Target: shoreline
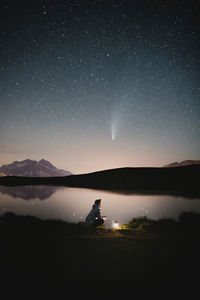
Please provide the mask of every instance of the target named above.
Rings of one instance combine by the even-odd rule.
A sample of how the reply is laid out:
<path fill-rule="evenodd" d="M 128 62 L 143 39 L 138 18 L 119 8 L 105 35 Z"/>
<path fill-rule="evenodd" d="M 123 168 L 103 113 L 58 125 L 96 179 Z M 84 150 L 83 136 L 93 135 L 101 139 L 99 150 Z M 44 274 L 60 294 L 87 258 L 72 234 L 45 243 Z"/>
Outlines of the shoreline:
<path fill-rule="evenodd" d="M 200 176 L 200 165 L 195 165 L 193 166 L 166 168 L 124 168 L 108 170 L 85 174 L 73 175 L 62 177 L 30 177 L 10 176 L 0 177 L 0 185 L 4 186 L 8 186 L 39 185 L 60 186 L 82 188 L 87 188 L 101 190 L 105 190 L 113 192 L 121 193 L 129 191 L 134 191 L 134 193 L 145 194 L 163 194 L 179 196 L 185 196 L 193 198 L 195 197 L 200 198 L 199 180 Z"/>
<path fill-rule="evenodd" d="M 142 218 L 132 220 L 130 229 L 112 230 L 99 228 L 95 231 L 90 230 L 82 224 L 67 223 L 62 221 L 43 220 L 28 216 L 17 216 L 13 214 L 7 214 L 0 217 L 0 232 L 1 254 L 3 258 L 1 262 L 1 272 L 3 276 L 2 286 L 6 288 L 7 293 L 11 291 L 9 287 L 14 286 L 29 291 L 34 287 L 34 291 L 40 293 L 41 287 L 47 295 L 55 297 L 59 293 L 66 295 L 66 290 L 81 285 L 85 288 L 97 282 L 101 283 L 101 290 L 109 285 L 113 296 L 113 291 L 121 290 L 122 294 L 129 289 L 129 292 L 149 295 L 150 291 L 162 291 L 167 285 L 167 291 L 170 295 L 176 292 L 180 295 L 180 289 L 184 286 L 193 292 L 198 285 L 197 271 L 200 266 L 200 260 L 199 256 L 200 248 L 199 236 L 200 232 L 200 214 L 192 213 L 185 213 L 180 216 L 179 221 L 168 219 L 163 219 L 155 221 Z M 105 289 L 106 295 L 109 289 Z M 79 294 L 82 295 L 82 289 Z"/>

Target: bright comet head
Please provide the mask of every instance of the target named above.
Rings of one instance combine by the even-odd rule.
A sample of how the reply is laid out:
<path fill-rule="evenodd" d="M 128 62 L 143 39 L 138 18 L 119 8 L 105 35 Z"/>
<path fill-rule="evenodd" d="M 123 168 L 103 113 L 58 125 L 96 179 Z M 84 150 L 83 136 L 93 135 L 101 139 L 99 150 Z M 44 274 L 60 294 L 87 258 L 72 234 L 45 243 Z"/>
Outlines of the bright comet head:
<path fill-rule="evenodd" d="M 116 140 L 115 139 L 115 136 L 113 132 L 112 134 L 112 141 Z"/>

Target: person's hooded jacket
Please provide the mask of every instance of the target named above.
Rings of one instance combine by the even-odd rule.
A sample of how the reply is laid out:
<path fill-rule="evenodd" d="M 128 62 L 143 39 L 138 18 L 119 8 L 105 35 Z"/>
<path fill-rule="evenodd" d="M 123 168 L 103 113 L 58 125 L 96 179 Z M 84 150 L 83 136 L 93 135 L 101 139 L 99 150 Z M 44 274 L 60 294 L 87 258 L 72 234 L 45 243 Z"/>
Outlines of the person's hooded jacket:
<path fill-rule="evenodd" d="M 86 218 L 86 223 L 93 224 L 95 219 L 97 219 L 95 218 L 101 219 L 101 217 L 100 208 L 98 204 L 94 204 L 91 210 Z"/>

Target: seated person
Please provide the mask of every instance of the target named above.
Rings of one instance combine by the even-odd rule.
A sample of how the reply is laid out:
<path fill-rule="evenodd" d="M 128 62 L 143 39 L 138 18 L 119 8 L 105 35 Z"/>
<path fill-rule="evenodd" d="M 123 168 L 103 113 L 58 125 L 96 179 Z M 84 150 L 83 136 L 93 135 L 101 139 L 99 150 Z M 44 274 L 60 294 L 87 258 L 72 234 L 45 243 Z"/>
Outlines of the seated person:
<path fill-rule="evenodd" d="M 86 218 L 85 222 L 90 225 L 93 225 L 95 227 L 99 226 L 103 224 L 105 219 L 106 219 L 105 217 L 101 217 L 100 209 L 101 205 L 101 199 L 97 199 L 94 204 L 91 210 Z"/>

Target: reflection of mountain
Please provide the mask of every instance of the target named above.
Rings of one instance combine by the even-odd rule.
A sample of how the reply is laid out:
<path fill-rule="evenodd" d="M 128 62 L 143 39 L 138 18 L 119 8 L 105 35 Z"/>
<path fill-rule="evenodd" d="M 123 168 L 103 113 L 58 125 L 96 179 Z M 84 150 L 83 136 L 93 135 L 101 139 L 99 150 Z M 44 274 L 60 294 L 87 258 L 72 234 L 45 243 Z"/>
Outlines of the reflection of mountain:
<path fill-rule="evenodd" d="M 66 176 L 70 175 L 72 174 L 68 171 L 58 169 L 49 162 L 49 161 L 42 159 L 39 161 L 32 160 L 28 159 L 25 160 L 20 162 L 16 161 L 10 164 L 1 166 L 0 169 L 0 173 L 5 176 L 6 175 L 22 176 L 31 177 L 47 177 Z"/>
<path fill-rule="evenodd" d="M 11 187 L 5 186 L 0 186 L 0 192 L 4 194 L 7 194 L 13 197 L 14 198 L 21 198 L 25 200 L 31 200 L 37 198 L 41 200 L 44 200 L 48 198 L 54 194 L 59 188 L 60 187 L 50 186 L 34 186 L 28 185 L 30 186 L 15 186 Z"/>

